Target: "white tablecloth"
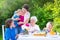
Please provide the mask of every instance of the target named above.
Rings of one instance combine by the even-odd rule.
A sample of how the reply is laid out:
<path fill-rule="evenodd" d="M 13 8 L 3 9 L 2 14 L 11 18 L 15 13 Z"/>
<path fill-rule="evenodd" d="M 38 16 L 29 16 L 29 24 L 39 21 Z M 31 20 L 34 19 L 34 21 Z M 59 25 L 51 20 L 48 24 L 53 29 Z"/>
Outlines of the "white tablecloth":
<path fill-rule="evenodd" d="M 19 35 L 18 39 L 16 40 L 60 40 L 60 36 L 45 36 L 47 37 L 41 36 L 35 36 L 23 35 Z"/>

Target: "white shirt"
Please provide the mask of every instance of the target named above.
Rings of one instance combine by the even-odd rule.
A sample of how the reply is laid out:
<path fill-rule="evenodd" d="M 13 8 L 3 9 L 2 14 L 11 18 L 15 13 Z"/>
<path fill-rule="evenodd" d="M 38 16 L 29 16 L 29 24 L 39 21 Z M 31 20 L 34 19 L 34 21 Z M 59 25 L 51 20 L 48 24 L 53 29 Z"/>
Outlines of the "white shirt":
<path fill-rule="evenodd" d="M 39 26 L 35 24 L 34 26 L 31 26 L 29 31 L 31 32 L 36 31 L 40 31 Z"/>
<path fill-rule="evenodd" d="M 39 26 L 35 24 L 33 27 L 29 24 L 29 27 L 28 27 L 25 25 L 22 26 L 22 28 L 23 30 L 28 28 L 29 30 L 27 31 L 31 32 L 35 32 L 33 31 L 39 32 L 40 30 Z"/>
<path fill-rule="evenodd" d="M 28 19 L 30 18 L 30 14 L 31 13 L 27 12 L 26 13 L 24 16 L 24 22 Z"/>

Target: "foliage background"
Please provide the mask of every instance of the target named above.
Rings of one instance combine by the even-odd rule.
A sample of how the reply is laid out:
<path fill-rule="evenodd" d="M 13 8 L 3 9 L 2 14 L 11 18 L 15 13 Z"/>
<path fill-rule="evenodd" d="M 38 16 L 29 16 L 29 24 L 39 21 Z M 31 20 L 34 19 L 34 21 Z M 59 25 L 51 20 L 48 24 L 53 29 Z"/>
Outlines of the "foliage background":
<path fill-rule="evenodd" d="M 59 32 L 60 32 L 59 29 L 60 31 L 60 0 L 0 0 L 0 26 L 5 23 L 4 22 L 4 21 L 9 18 L 11 18 L 14 13 L 14 11 L 20 8 L 21 9 L 24 4 L 28 4 L 30 8 L 29 10 L 31 14 L 31 16 L 35 16 L 33 15 L 37 16 L 38 20 L 37 24 L 39 25 L 41 29 L 43 29 L 48 21 L 52 21 L 53 23 L 53 28 L 54 26 L 53 30 Z M 0 29 L 1 29 L 2 28 L 0 28 Z"/>

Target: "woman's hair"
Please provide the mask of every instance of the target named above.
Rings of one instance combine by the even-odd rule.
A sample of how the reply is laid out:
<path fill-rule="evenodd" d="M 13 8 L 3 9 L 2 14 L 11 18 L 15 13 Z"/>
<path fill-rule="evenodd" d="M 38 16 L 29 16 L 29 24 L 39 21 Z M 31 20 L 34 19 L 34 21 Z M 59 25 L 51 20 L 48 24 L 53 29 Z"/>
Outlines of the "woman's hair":
<path fill-rule="evenodd" d="M 36 16 L 32 16 L 30 20 L 33 20 L 31 19 L 35 20 L 36 23 L 38 21 Z"/>
<path fill-rule="evenodd" d="M 5 22 L 5 29 L 6 27 L 9 28 L 13 20 L 11 19 L 7 19 Z"/>
<path fill-rule="evenodd" d="M 28 11 L 29 11 L 29 7 L 28 4 L 24 4 L 23 7 L 24 8 Z"/>

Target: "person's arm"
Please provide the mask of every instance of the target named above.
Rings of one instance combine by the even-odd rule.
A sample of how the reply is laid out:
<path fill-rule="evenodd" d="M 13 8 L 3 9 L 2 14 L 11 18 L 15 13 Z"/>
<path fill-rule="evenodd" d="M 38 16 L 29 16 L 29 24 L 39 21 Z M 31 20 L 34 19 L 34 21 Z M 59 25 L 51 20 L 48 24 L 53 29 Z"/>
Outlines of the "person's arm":
<path fill-rule="evenodd" d="M 29 18 L 28 20 L 27 18 L 25 22 L 18 22 L 18 24 L 27 24 L 29 22 Z"/>
<path fill-rule="evenodd" d="M 27 19 L 26 20 L 24 23 L 25 24 L 29 22 L 29 18 Z"/>
<path fill-rule="evenodd" d="M 19 17 L 18 19 L 16 14 L 12 16 L 12 19 L 15 20 L 20 20 L 20 19 Z"/>
<path fill-rule="evenodd" d="M 24 21 L 24 24 L 28 23 L 30 18 L 30 14 L 29 12 L 26 16 L 27 19 Z"/>
<path fill-rule="evenodd" d="M 18 24 L 24 24 L 24 22 L 18 22 Z"/>
<path fill-rule="evenodd" d="M 25 22 L 18 22 L 18 24 L 27 24 L 29 21 L 29 17 L 28 20 L 27 18 Z"/>
<path fill-rule="evenodd" d="M 12 20 L 20 20 L 20 18 L 15 18 Z"/>

